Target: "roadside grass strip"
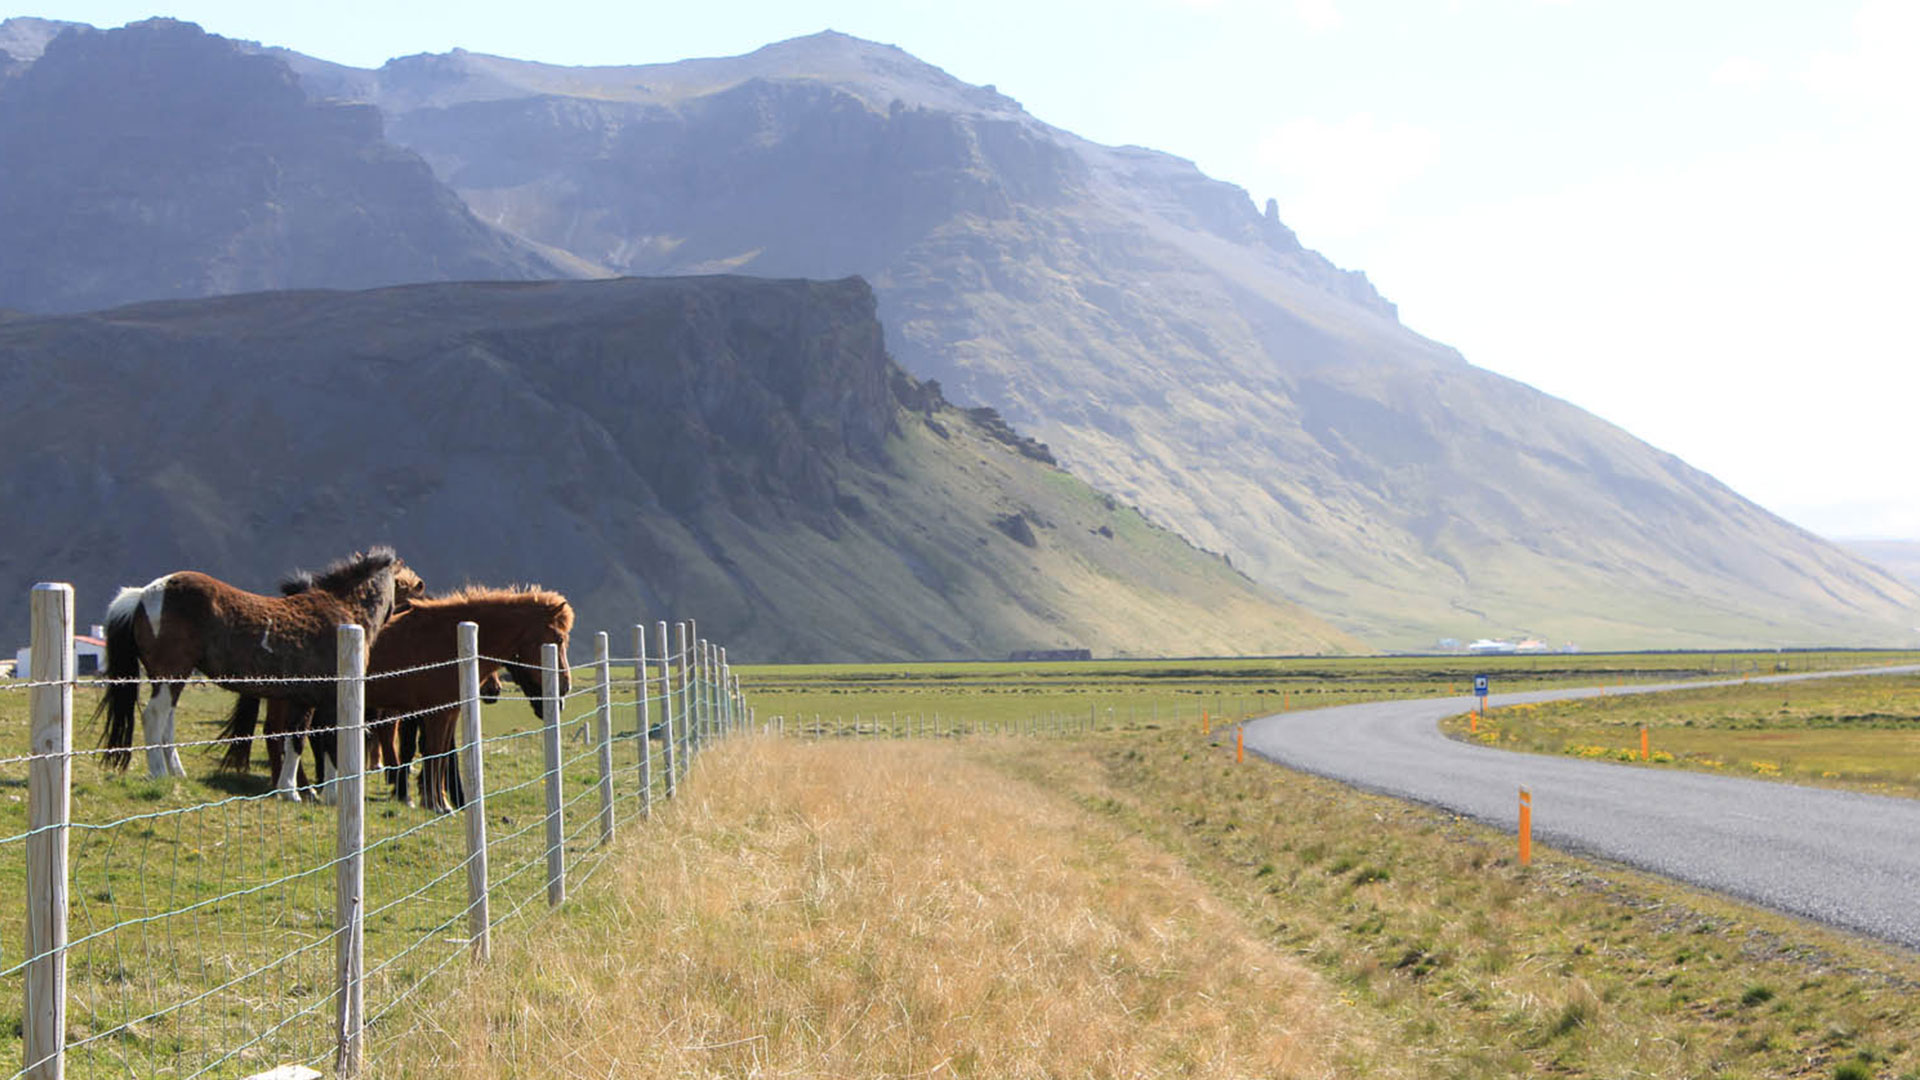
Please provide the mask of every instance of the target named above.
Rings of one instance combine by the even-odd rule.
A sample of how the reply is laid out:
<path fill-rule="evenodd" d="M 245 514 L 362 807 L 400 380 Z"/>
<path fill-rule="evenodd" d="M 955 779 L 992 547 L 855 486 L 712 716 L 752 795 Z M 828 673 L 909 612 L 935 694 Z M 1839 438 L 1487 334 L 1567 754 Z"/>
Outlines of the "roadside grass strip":
<path fill-rule="evenodd" d="M 1401 1056 L 1380 1055 L 1371 1075 L 1484 1078 L 1529 1077 L 1920 1078 L 1920 957 L 1622 868 L 1564 856 L 1536 845 L 1531 869 L 1516 866 L 1514 837 L 1437 810 L 1374 795 L 1266 763 L 1233 764 L 1233 740 L 1168 732 L 1065 743 L 1046 756 L 1001 749 L 996 765 L 1039 786 L 1071 793 L 1081 803 L 1176 856 L 1264 939 L 1312 965 L 1366 1016 L 1368 1033 Z"/>
<path fill-rule="evenodd" d="M 394 1076 L 1146 1077 L 1317 1077 L 1378 1075 L 1379 1050 L 1335 989 L 1211 895 L 1180 860 L 1067 798 L 981 763 L 981 742 L 815 743 L 759 738 L 727 743 L 704 758 L 677 800 L 624 840 L 595 889 L 532 936 L 507 942 L 444 1016 L 440 1037 L 418 1043 Z M 1033 744 L 989 739 L 990 757 L 1031 752 Z"/>
<path fill-rule="evenodd" d="M 1566 755 L 1920 798 L 1920 675 L 1888 675 L 1779 684 L 1748 684 L 1647 695 L 1627 695 L 1493 708 L 1475 722 L 1463 715 L 1442 720 L 1441 729 L 1452 737 L 1509 750 Z M 1641 759 L 1640 729 L 1648 730 L 1648 759 Z"/>

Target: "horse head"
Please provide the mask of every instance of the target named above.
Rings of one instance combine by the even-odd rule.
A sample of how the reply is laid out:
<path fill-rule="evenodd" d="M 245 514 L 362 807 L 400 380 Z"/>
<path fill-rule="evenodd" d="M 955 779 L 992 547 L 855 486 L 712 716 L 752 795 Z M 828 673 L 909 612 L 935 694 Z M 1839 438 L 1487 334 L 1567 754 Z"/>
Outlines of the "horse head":
<path fill-rule="evenodd" d="M 571 672 L 567 662 L 568 641 L 574 618 L 572 606 L 559 594 L 532 587 L 526 590 L 530 598 L 540 599 L 541 620 L 522 637 L 510 661 L 502 669 L 528 699 L 538 717 L 545 721 L 543 706 L 542 652 L 544 644 L 556 645 L 560 663 L 556 690 L 563 700 L 571 691 Z"/>
<path fill-rule="evenodd" d="M 357 553 L 338 562 L 317 574 L 298 574 L 282 583 L 282 590 L 296 592 L 319 590 L 332 594 L 364 618 L 364 624 L 370 632 L 377 632 L 393 614 L 402 609 L 402 594 L 408 602 L 425 590 L 418 575 L 404 565 L 391 547 L 377 546 L 363 554 Z M 305 587 L 293 587 L 303 581 Z"/>
<path fill-rule="evenodd" d="M 419 574 L 402 561 L 396 561 L 394 577 L 394 614 L 408 609 L 416 599 L 425 598 L 428 590 Z"/>
<path fill-rule="evenodd" d="M 545 720 L 544 707 L 543 671 L 536 646 L 535 655 L 527 660 L 508 663 L 503 666 L 502 671 L 520 690 L 528 700 L 538 718 Z M 565 645 L 562 641 L 560 654 L 561 662 L 557 682 L 557 692 L 563 700 L 571 691 L 571 673 L 566 661 Z"/>
<path fill-rule="evenodd" d="M 421 576 L 402 560 L 395 559 L 393 563 L 393 595 L 392 614 L 396 615 L 412 606 L 413 601 L 427 597 L 427 588 Z M 279 592 L 285 596 L 293 596 L 321 587 L 319 583 L 321 576 L 309 571 L 302 570 L 291 573 L 278 584 Z"/>

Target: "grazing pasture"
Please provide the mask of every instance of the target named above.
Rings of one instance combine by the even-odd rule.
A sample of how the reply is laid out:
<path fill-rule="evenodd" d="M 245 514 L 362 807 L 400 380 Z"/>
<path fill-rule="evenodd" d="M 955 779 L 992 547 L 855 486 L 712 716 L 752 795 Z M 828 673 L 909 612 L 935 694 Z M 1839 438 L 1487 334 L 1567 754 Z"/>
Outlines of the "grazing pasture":
<path fill-rule="evenodd" d="M 542 721 L 516 696 L 482 712 L 470 689 L 432 708 L 475 702 L 481 756 L 463 733 L 462 756 L 485 761 L 484 801 L 445 815 L 382 799 L 377 774 L 356 772 L 359 735 L 341 741 L 343 805 L 277 799 L 266 775 L 221 771 L 221 722 L 233 698 L 203 683 L 180 699 L 175 738 L 186 776 L 133 780 L 114 769 L 85 720 L 109 685 L 101 680 L 0 682 L 0 734 L 22 752 L 1 758 L 0 839 L 0 943 L 31 941 L 26 926 L 64 928 L 64 941 L 41 929 L 44 953 L 0 951 L 0 1055 L 63 1057 L 66 1075 L 245 1075 L 286 1063 L 331 1064 L 338 1052 L 370 1065 L 421 1027 L 485 948 L 492 928 L 550 909 L 597 872 L 620 822 L 634 823 L 684 781 L 695 743 L 718 737 L 745 715 L 725 696 L 724 650 L 684 639 L 673 661 L 676 753 L 642 741 L 632 657 L 615 662 L 597 642 L 592 677 L 568 693 L 558 664 L 548 672 Z M 650 659 L 648 718 L 657 726 L 666 716 L 661 664 Z M 75 722 L 71 743 L 27 728 L 50 719 L 56 732 L 68 693 Z M 29 1011 L 36 981 L 66 1013 Z M 357 1023 L 340 1016 L 341 985 L 353 985 Z M 474 838 L 483 834 L 489 873 L 479 874 Z M 363 687 L 342 683 L 343 703 L 363 698 Z M 56 590 L 35 591 L 36 616 Z M 344 634 L 340 664 L 357 655 Z M 355 783 L 368 788 L 365 803 L 352 796 Z M 28 1076 L 51 1075 L 31 1061 Z M 479 682 L 471 667 L 459 682 Z"/>

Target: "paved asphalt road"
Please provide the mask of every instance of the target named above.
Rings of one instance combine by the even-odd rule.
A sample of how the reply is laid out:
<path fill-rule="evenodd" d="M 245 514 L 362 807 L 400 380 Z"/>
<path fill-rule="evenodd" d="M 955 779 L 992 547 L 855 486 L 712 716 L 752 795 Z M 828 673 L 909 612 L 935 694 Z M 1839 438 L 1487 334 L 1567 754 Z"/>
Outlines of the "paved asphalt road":
<path fill-rule="evenodd" d="M 1469 710 L 1471 698 L 1448 698 L 1339 707 L 1278 715 L 1247 722 L 1246 749 L 1276 762 L 1374 791 L 1434 805 L 1511 831 L 1517 827 L 1518 788 L 1531 789 L 1535 842 L 1561 850 L 1607 858 L 1838 927 L 1920 949 L 1920 799 L 1881 797 L 1732 777 L 1498 750 L 1448 739 L 1437 731 L 1437 720 Z M 1594 689 L 1492 695 L 1490 706 L 1597 696 Z M 1636 693 L 1717 685 L 1697 683 L 1631 688 Z M 1914 672 L 1920 666 L 1874 669 L 1875 674 Z M 1813 676 L 1772 676 L 1755 682 L 1795 681 Z"/>

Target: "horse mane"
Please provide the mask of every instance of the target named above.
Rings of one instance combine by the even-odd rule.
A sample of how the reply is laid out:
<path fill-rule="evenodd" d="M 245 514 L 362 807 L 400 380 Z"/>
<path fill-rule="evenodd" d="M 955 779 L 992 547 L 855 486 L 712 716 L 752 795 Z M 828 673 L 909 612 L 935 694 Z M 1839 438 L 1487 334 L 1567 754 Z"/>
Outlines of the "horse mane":
<path fill-rule="evenodd" d="M 292 595 L 317 589 L 336 592 L 398 562 L 398 556 L 392 547 L 382 545 L 371 548 L 365 553 L 356 553 L 336 561 L 320 572 L 296 571 L 281 582 L 279 587 L 283 595 Z"/>
<path fill-rule="evenodd" d="M 574 612 L 568 600 L 560 593 L 535 585 L 517 585 L 502 587 L 478 585 L 466 585 L 437 596 L 415 598 L 412 610 L 424 615 L 439 609 L 461 605 L 494 603 L 515 606 L 533 605 L 544 609 L 550 626 L 561 634 L 570 634 L 574 621 Z"/>

